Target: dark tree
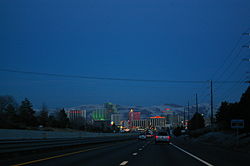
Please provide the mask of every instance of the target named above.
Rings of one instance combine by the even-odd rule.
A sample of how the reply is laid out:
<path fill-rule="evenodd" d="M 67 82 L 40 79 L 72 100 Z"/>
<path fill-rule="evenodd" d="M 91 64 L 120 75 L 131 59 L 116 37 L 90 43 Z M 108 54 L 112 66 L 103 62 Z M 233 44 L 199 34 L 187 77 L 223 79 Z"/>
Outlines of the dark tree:
<path fill-rule="evenodd" d="M 230 124 L 232 119 L 235 118 L 239 118 L 240 116 L 240 111 L 234 111 L 237 109 L 238 105 L 238 103 L 232 103 L 222 102 L 218 112 L 216 114 L 216 122 L 221 129 L 230 129 Z"/>
<path fill-rule="evenodd" d="M 10 104 L 14 107 L 16 108 L 17 107 L 17 103 L 13 97 L 11 96 L 7 96 L 9 95 L 5 96 L 0 96 L 0 112 L 2 112 L 6 109 L 9 104 Z"/>
<path fill-rule="evenodd" d="M 15 107 L 11 104 L 9 104 L 6 109 L 6 115 L 8 120 L 15 123 L 15 121 L 16 123 L 18 118 L 17 115 L 17 111 Z"/>
<path fill-rule="evenodd" d="M 58 127 L 58 122 L 55 117 L 56 116 L 50 115 L 48 119 L 48 126 L 51 127 Z"/>
<path fill-rule="evenodd" d="M 243 92 L 243 96 L 242 94 L 239 104 L 239 106 L 238 110 L 241 110 L 242 114 L 242 119 L 246 120 L 245 121 L 245 130 L 248 132 L 250 132 L 250 85 L 244 94 Z"/>
<path fill-rule="evenodd" d="M 176 136 L 178 136 L 182 135 L 182 131 L 181 133 L 182 128 L 178 126 L 179 127 L 177 127 L 173 130 L 173 134 Z"/>
<path fill-rule="evenodd" d="M 71 127 L 75 129 L 77 129 L 84 130 L 85 128 L 85 119 L 82 117 L 78 117 L 76 118 L 72 121 L 70 121 Z"/>
<path fill-rule="evenodd" d="M 36 126 L 37 124 L 37 120 L 35 116 L 35 112 L 32 108 L 32 105 L 30 101 L 29 101 L 26 97 L 24 101 L 22 101 L 20 108 L 19 106 L 19 111 L 20 123 L 26 126 Z"/>
<path fill-rule="evenodd" d="M 250 88 L 249 86 L 245 93 L 241 96 L 240 102 L 236 103 L 232 103 L 222 102 L 218 112 L 217 111 L 216 118 L 216 122 L 219 127 L 224 130 L 228 130 L 231 129 L 231 125 L 230 124 L 232 119 L 243 119 L 245 122 L 245 131 L 250 131 Z"/>
<path fill-rule="evenodd" d="M 43 103 L 42 108 L 40 112 L 38 117 L 38 121 L 39 125 L 44 125 L 42 126 L 47 127 L 49 122 L 48 110 L 45 104 L 44 105 Z"/>
<path fill-rule="evenodd" d="M 189 121 L 188 125 L 188 129 L 190 130 L 194 130 L 198 129 L 206 127 L 205 126 L 204 120 L 203 116 L 199 113 L 195 113 L 191 120 Z"/>
<path fill-rule="evenodd" d="M 61 128 L 65 128 L 70 127 L 70 123 L 66 113 L 64 109 L 60 110 L 57 114 L 58 127 Z"/>
<path fill-rule="evenodd" d="M 11 104 L 9 104 L 6 108 L 5 112 L 6 112 L 5 114 L 6 128 L 19 128 L 18 119 L 17 113 L 17 109 Z"/>
<path fill-rule="evenodd" d="M 15 100 L 12 96 L 0 96 L 0 123 L 1 121 L 0 126 L 0 128 L 11 128 L 13 127 L 12 122 L 9 118 L 9 114 L 7 110 L 11 108 L 8 108 L 9 105 L 12 105 L 15 109 L 17 106 L 17 104 Z"/>

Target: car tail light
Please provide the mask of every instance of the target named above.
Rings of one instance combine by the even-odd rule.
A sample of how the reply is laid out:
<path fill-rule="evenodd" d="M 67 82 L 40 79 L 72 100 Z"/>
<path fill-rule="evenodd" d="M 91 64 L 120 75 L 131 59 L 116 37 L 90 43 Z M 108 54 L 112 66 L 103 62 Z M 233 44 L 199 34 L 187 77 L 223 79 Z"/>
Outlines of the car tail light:
<path fill-rule="evenodd" d="M 170 139 L 172 137 L 168 136 L 167 135 L 167 139 Z"/>
<path fill-rule="evenodd" d="M 158 136 L 155 136 L 156 139 L 158 139 Z"/>

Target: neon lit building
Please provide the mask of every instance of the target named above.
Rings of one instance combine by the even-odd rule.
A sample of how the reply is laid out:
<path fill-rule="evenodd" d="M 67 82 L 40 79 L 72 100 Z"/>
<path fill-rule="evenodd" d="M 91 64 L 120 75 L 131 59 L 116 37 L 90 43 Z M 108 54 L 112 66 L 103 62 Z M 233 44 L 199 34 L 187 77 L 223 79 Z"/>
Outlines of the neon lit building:
<path fill-rule="evenodd" d="M 130 123 L 130 127 L 132 128 L 143 129 L 153 129 L 166 127 L 170 127 L 170 125 L 166 117 L 158 116 L 154 116 L 156 117 L 151 117 L 147 119 L 136 120 L 132 120 Z"/>
<path fill-rule="evenodd" d="M 129 113 L 129 117 L 128 115 L 129 119 L 129 121 L 138 120 L 140 120 L 140 114 L 142 113 L 138 112 L 134 112 L 134 111 L 132 108 Z"/>
<path fill-rule="evenodd" d="M 66 111 L 64 112 L 68 115 L 67 116 L 71 122 L 72 121 L 82 120 L 86 119 L 86 110 L 68 110 L 70 111 Z"/>
<path fill-rule="evenodd" d="M 167 127 L 167 118 L 165 117 L 160 116 L 156 116 L 154 117 L 150 117 L 149 120 L 149 126 L 154 128 L 159 127 Z"/>
<path fill-rule="evenodd" d="M 111 118 L 107 115 L 109 115 L 106 109 L 98 109 L 92 112 L 92 117 L 94 121 L 106 121 L 110 119 Z"/>

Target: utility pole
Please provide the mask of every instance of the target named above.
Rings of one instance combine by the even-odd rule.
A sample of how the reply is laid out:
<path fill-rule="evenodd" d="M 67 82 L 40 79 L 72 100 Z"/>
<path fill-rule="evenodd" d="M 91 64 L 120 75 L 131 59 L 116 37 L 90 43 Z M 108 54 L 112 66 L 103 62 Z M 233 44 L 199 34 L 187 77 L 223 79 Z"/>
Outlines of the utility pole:
<path fill-rule="evenodd" d="M 187 117 L 188 122 L 189 121 L 189 117 L 190 119 L 189 114 L 189 102 L 188 100 L 188 104 Z"/>
<path fill-rule="evenodd" d="M 211 79 L 210 83 L 211 93 L 211 116 L 210 114 L 211 118 L 211 127 L 213 123 L 213 82 Z"/>
<path fill-rule="evenodd" d="M 186 120 L 185 115 L 185 106 L 184 108 L 184 119 L 183 123 L 184 125 L 183 126 L 185 127 L 185 118 Z"/>
<path fill-rule="evenodd" d="M 196 92 L 196 113 L 198 113 L 198 97 Z"/>
<path fill-rule="evenodd" d="M 250 33 L 248 32 L 244 32 L 246 33 L 242 33 L 242 35 L 246 36 L 250 36 Z M 244 45 L 241 47 L 246 48 L 250 48 L 250 45 Z M 247 61 L 250 62 L 250 58 L 247 58 L 243 59 L 243 61 Z M 249 83 L 250 86 L 250 80 L 244 82 Z M 249 73 L 248 71 L 247 73 Z"/>

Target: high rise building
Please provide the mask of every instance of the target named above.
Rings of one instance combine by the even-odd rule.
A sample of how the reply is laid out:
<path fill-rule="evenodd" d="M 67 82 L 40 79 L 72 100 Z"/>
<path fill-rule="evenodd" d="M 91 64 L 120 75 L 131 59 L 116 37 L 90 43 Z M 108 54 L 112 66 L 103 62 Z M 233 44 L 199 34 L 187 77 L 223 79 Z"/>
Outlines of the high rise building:
<path fill-rule="evenodd" d="M 129 113 L 129 121 L 136 120 L 140 120 L 140 114 L 142 113 L 138 112 L 134 112 L 134 111 L 132 108 Z"/>
<path fill-rule="evenodd" d="M 111 124 L 113 122 L 116 126 L 120 125 L 120 114 L 111 114 Z"/>
<path fill-rule="evenodd" d="M 111 115 L 113 114 L 117 114 L 118 112 L 116 105 L 109 102 L 110 103 L 105 103 L 104 105 L 107 112 L 108 120 L 111 120 Z"/>
<path fill-rule="evenodd" d="M 85 123 L 86 119 L 86 110 L 69 110 L 64 112 L 68 115 L 67 116 L 72 123 L 75 124 L 81 125 Z"/>
<path fill-rule="evenodd" d="M 160 116 L 156 116 L 154 117 L 150 117 L 149 119 L 149 123 L 150 127 L 154 128 L 159 127 L 159 128 L 163 127 L 167 127 L 168 121 L 167 123 L 167 118 L 165 117 Z"/>
<path fill-rule="evenodd" d="M 156 117 L 151 117 L 147 119 L 135 120 L 130 121 L 130 128 L 137 129 L 157 129 L 166 128 L 171 126 L 166 117 L 158 116 L 154 116 Z"/>
<path fill-rule="evenodd" d="M 110 119 L 109 116 L 109 115 L 106 109 L 97 109 L 92 112 L 92 117 L 94 121 L 106 121 Z"/>
<path fill-rule="evenodd" d="M 137 128 L 141 128 L 145 129 L 149 127 L 149 123 L 148 119 L 143 119 L 139 120 L 133 120 L 131 121 L 131 125 L 129 126 Z"/>

